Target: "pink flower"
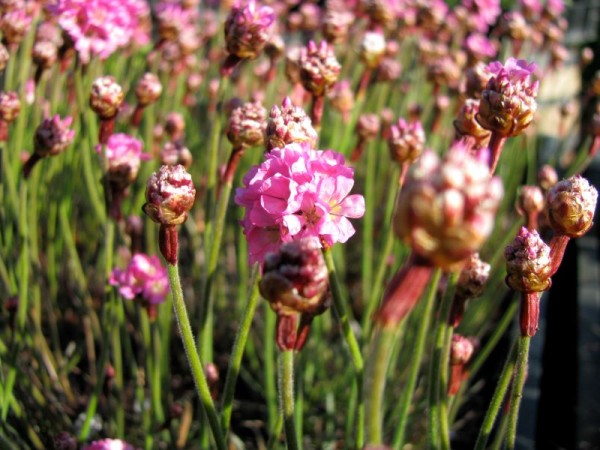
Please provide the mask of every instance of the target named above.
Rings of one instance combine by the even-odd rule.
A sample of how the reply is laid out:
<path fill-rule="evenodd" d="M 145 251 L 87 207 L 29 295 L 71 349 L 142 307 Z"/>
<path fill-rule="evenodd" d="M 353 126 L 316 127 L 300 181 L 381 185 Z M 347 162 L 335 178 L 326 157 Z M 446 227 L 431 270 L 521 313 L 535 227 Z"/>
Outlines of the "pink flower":
<path fill-rule="evenodd" d="M 59 0 L 49 8 L 50 12 L 58 17 L 58 22 L 75 43 L 75 47 L 83 64 L 88 63 L 92 56 L 98 56 L 104 60 L 118 49 L 126 46 L 134 39 L 138 42 L 147 42 L 146 38 L 140 35 L 140 30 L 143 25 L 140 19 L 149 15 L 148 4 L 142 0 Z"/>
<path fill-rule="evenodd" d="M 317 237 L 323 245 L 330 246 L 337 242 L 345 242 L 356 232 L 348 218 L 360 218 L 364 213 L 364 198 L 360 195 L 348 195 L 353 186 L 353 169 L 344 166 L 344 156 L 331 150 L 324 151 L 310 149 L 309 145 L 293 143 L 267 153 L 263 163 L 250 169 L 243 179 L 244 186 L 236 191 L 235 202 L 246 209 L 246 214 L 241 223 L 249 243 L 249 263 L 262 262 L 267 253 L 277 251 L 281 243 L 299 239 L 305 237 Z"/>
<path fill-rule="evenodd" d="M 82 450 L 135 450 L 134 447 L 126 442 L 119 439 L 103 439 L 101 440 L 95 441 L 83 447 L 82 446 Z"/>
<path fill-rule="evenodd" d="M 136 296 L 140 295 L 142 299 L 150 304 L 158 304 L 164 301 L 169 291 L 169 283 L 166 269 L 162 266 L 158 257 L 154 256 L 150 257 L 144 254 L 139 253 L 134 255 L 126 269 L 122 270 L 117 268 L 113 269 L 109 282 L 113 286 L 118 286 L 120 295 L 129 300 L 133 300 Z"/>
<path fill-rule="evenodd" d="M 480 33 L 472 33 L 464 41 L 463 45 L 466 51 L 476 59 L 480 60 L 493 57 L 497 54 L 497 49 L 493 42 L 489 40 L 486 36 Z"/>

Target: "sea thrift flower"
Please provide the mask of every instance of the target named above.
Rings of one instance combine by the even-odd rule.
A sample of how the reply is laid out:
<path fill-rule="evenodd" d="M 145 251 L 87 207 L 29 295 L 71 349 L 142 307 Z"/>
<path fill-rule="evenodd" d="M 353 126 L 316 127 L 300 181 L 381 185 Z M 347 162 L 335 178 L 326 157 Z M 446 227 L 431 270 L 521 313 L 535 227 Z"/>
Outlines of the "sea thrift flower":
<path fill-rule="evenodd" d="M 489 64 L 488 69 L 493 75 L 482 94 L 479 111 L 476 118 L 482 127 L 491 131 L 492 135 L 490 145 L 492 156 L 490 163 L 490 173 L 494 172 L 505 138 L 521 134 L 523 130 L 529 126 L 537 109 L 536 99 L 539 87 L 539 81 L 531 82 L 530 78 L 536 68 L 534 63 L 529 64 L 525 61 L 509 58 L 504 66 L 498 61 Z"/>
<path fill-rule="evenodd" d="M 94 55 L 104 60 L 118 49 L 127 46 L 133 39 L 140 40 L 141 22 L 143 18 L 149 16 L 149 7 L 147 2 L 142 0 L 59 0 L 48 8 L 51 13 L 57 17 L 58 22 L 72 40 L 82 63 L 87 64 Z"/>
<path fill-rule="evenodd" d="M 141 123 L 142 115 L 144 108 L 153 103 L 156 102 L 162 93 L 162 85 L 158 77 L 152 73 L 146 72 L 137 83 L 135 87 L 135 93 L 137 100 L 137 105 L 131 119 L 132 125 L 137 127 Z"/>
<path fill-rule="evenodd" d="M 398 237 L 407 242 L 412 248 L 414 253 L 434 266 L 449 270 L 460 268 L 472 254 L 478 250 L 492 231 L 496 211 L 503 194 L 501 179 L 495 177 L 490 179 L 483 162 L 476 159 L 460 144 L 455 144 L 441 162 L 433 152 L 427 150 L 413 167 L 400 194 L 394 219 L 394 229 Z"/>
<path fill-rule="evenodd" d="M 380 133 L 381 125 L 381 120 L 377 114 L 361 114 L 358 119 L 356 126 L 356 132 L 358 136 L 358 141 L 351 155 L 350 160 L 354 162 L 358 160 L 363 152 L 366 144 L 368 141 L 376 139 Z"/>
<path fill-rule="evenodd" d="M 59 115 L 55 115 L 52 119 L 44 119 L 35 131 L 34 138 L 34 152 L 23 166 L 23 174 L 27 178 L 34 165 L 41 159 L 48 156 L 54 156 L 64 152 L 69 145 L 73 142 L 75 132 L 69 128 L 73 119 L 69 116 L 62 120 Z"/>
<path fill-rule="evenodd" d="M 483 91 L 484 91 L 486 86 L 492 75 L 487 66 L 482 62 L 478 62 L 466 69 L 463 84 L 461 85 L 461 89 L 465 96 L 471 98 L 480 99 Z"/>
<path fill-rule="evenodd" d="M 361 42 L 359 54 L 361 60 L 369 69 L 373 69 L 377 67 L 385 54 L 386 44 L 383 34 L 378 32 L 366 32 Z"/>
<path fill-rule="evenodd" d="M 0 120 L 7 124 L 12 123 L 19 115 L 21 106 L 18 94 L 15 92 L 11 91 L 9 92 L 0 92 Z"/>
<path fill-rule="evenodd" d="M 32 58 L 36 68 L 35 79 L 37 83 L 40 79 L 42 74 L 45 70 L 49 69 L 56 63 L 58 55 L 58 49 L 55 43 L 50 41 L 39 41 L 34 44 L 32 51 Z"/>
<path fill-rule="evenodd" d="M 102 439 L 83 446 L 81 450 L 135 450 L 135 448 L 131 445 L 126 442 L 119 439 Z"/>
<path fill-rule="evenodd" d="M 355 18 L 351 12 L 347 10 L 341 10 L 330 8 L 328 7 L 323 17 L 321 31 L 326 40 L 331 44 L 336 44 L 345 41 L 348 35 L 349 29 Z"/>
<path fill-rule="evenodd" d="M 118 287 L 119 294 L 128 300 L 132 300 L 139 296 L 145 306 L 161 304 L 169 292 L 169 283 L 166 269 L 161 263 L 157 256 L 150 256 L 140 253 L 133 256 L 126 269 L 122 270 L 117 268 L 113 269 L 109 281 L 112 286 Z"/>
<path fill-rule="evenodd" d="M 177 112 L 171 112 L 166 115 L 164 130 L 169 136 L 172 141 L 177 141 L 182 139 L 184 134 L 185 128 L 185 120 L 182 114 Z"/>
<path fill-rule="evenodd" d="M 523 226 L 514 241 L 505 250 L 507 273 L 506 282 L 509 287 L 523 294 L 521 298 L 520 324 L 522 336 L 533 336 L 537 330 L 539 318 L 539 292 L 546 290 L 551 286 L 551 278 L 552 273 L 550 251 L 550 247 L 543 242 L 536 230 L 529 231 Z"/>
<path fill-rule="evenodd" d="M 491 265 L 481 260 L 478 253 L 474 253 L 469 258 L 460 273 L 452 305 L 448 319 L 448 323 L 455 328 L 460 324 L 464 313 L 467 301 L 479 297 L 483 294 L 484 289 L 490 274 Z"/>
<path fill-rule="evenodd" d="M 350 81 L 345 79 L 334 84 L 334 85 L 328 95 L 332 107 L 341 114 L 345 124 L 349 120 L 351 111 L 354 107 L 355 103 L 354 93 Z"/>
<path fill-rule="evenodd" d="M 261 294 L 270 304 L 277 317 L 276 341 L 280 350 L 300 350 L 305 343 L 312 320 L 315 316 L 323 313 L 329 307 L 329 276 L 323 257 L 319 241 L 313 237 L 307 237 L 299 240 L 286 243 L 281 246 L 278 252 L 267 254 L 263 266 L 263 273 L 259 286 Z M 297 317 L 301 317 L 300 330 L 297 331 Z"/>
<path fill-rule="evenodd" d="M 182 165 L 172 166 L 162 165 L 158 172 L 153 173 L 148 181 L 146 191 L 146 202 L 143 207 L 143 211 L 154 221 L 161 225 L 159 232 L 159 245 L 161 252 L 169 264 L 177 265 L 178 237 L 176 226 L 185 222 L 192 207 L 195 199 L 196 191 L 191 177 Z"/>
<path fill-rule="evenodd" d="M 537 186 L 524 186 L 520 188 L 517 200 L 517 211 L 526 217 L 526 228 L 532 230 L 537 228 L 537 221 L 538 215 L 544 210 L 544 195 L 541 188 Z"/>
<path fill-rule="evenodd" d="M 254 0 L 251 0 L 246 3 L 241 2 L 233 6 L 225 22 L 225 36 L 226 48 L 229 55 L 223 65 L 222 70 L 222 74 L 230 74 L 237 63 L 244 59 L 253 59 L 257 57 L 263 49 L 269 39 L 271 26 L 275 19 L 275 12 L 270 6 L 258 6 Z"/>
<path fill-rule="evenodd" d="M 558 182 L 558 175 L 555 169 L 551 166 L 546 164 L 542 166 L 539 170 L 537 175 L 537 179 L 538 183 L 544 192 L 548 191 L 552 187 Z"/>
<path fill-rule="evenodd" d="M 227 136 L 229 140 L 234 147 L 253 147 L 263 144 L 265 130 L 267 125 L 266 120 L 267 112 L 260 102 L 246 102 L 232 111 L 229 117 L 227 129 Z"/>
<path fill-rule="evenodd" d="M 466 365 L 470 360 L 474 352 L 474 346 L 471 340 L 458 334 L 453 334 L 452 336 L 450 348 L 450 378 L 448 386 L 448 395 L 453 396 L 457 394 L 460 389 L 463 380 L 466 376 Z"/>
<path fill-rule="evenodd" d="M 399 182 L 403 184 L 408 168 L 413 163 L 420 157 L 423 152 L 425 145 L 425 134 L 421 123 L 418 121 L 407 122 L 401 117 L 396 124 L 392 124 L 389 129 L 389 134 L 387 139 L 389 152 L 392 159 L 400 164 L 402 169 Z"/>
<path fill-rule="evenodd" d="M 0 71 L 4 70 L 7 64 L 10 57 L 10 55 L 6 47 L 1 42 L 0 44 Z"/>
<path fill-rule="evenodd" d="M 114 118 L 118 113 L 124 101 L 124 94 L 121 87 L 112 76 L 104 76 L 95 80 L 91 87 L 90 106 L 95 113 L 103 120 L 109 120 Z"/>
<path fill-rule="evenodd" d="M 598 194 L 596 189 L 583 177 L 577 175 L 567 179 L 563 180 L 551 187 L 547 193 L 546 202 L 547 207 L 546 214 L 550 225 L 557 234 L 564 235 L 573 238 L 577 238 L 582 236 L 592 227 Z"/>
<path fill-rule="evenodd" d="M 105 148 L 105 154 L 108 164 L 108 171 L 110 175 L 110 183 L 115 185 L 118 189 L 124 189 L 134 181 L 139 171 L 141 161 L 150 159 L 150 155 L 142 153 L 142 142 L 127 134 L 119 133 L 110 136 Z M 97 148 L 98 153 L 102 154 L 102 147 Z"/>
<path fill-rule="evenodd" d="M 309 147 L 313 148 L 317 145 L 318 135 L 316 131 L 312 126 L 312 122 L 301 107 L 293 105 L 289 97 L 285 97 L 281 106 L 273 105 L 268 118 L 265 133 L 265 143 L 267 151 L 277 148 L 281 148 L 292 143 L 307 143 Z"/>
<path fill-rule="evenodd" d="M 3 42 L 11 48 L 15 48 L 20 44 L 28 30 L 32 19 L 29 13 L 23 4 L 23 6 L 3 14 L 0 23 L 0 31 L 2 32 Z"/>
<path fill-rule="evenodd" d="M 184 166 L 184 168 L 189 169 L 193 161 L 193 157 L 189 149 L 179 141 L 174 142 L 166 142 L 160 152 L 159 158 L 161 165 L 167 165 L 174 166 L 179 164 Z"/>
<path fill-rule="evenodd" d="M 299 239 L 303 237 L 317 237 L 322 245 L 329 247 L 338 242 L 345 242 L 356 232 L 347 217 L 360 218 L 364 213 L 364 198 L 360 195 L 348 195 L 353 185 L 353 170 L 345 166 L 343 156 L 337 152 L 314 150 L 305 144 L 289 144 L 280 149 L 273 149 L 265 155 L 265 161 L 259 165 L 252 167 L 243 179 L 244 187 L 236 189 L 235 203 L 247 209 L 242 223 L 249 245 L 249 263 L 262 262 L 268 252 L 277 251 L 281 243 Z"/>
<path fill-rule="evenodd" d="M 473 65 L 473 63 L 494 57 L 497 53 L 497 49 L 493 42 L 488 39 L 485 35 L 478 33 L 472 33 L 464 40 L 463 47 L 469 56 L 471 63 L 468 65 Z"/>

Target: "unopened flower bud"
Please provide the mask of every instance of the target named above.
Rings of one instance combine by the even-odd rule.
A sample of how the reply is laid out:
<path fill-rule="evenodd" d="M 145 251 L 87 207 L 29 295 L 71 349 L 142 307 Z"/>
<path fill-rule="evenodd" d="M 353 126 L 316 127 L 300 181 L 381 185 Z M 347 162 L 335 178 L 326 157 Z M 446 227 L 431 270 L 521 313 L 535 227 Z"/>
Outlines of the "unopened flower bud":
<path fill-rule="evenodd" d="M 441 162 L 432 151 L 426 151 L 413 167 L 399 196 L 394 221 L 394 230 L 399 237 L 410 244 L 414 253 L 435 266 L 451 271 L 462 267 L 470 255 L 478 250 L 492 231 L 496 212 L 503 193 L 501 180 L 496 177 L 490 178 L 485 169 L 485 164 L 469 154 L 468 148 L 456 142 Z"/>
<path fill-rule="evenodd" d="M 537 109 L 536 99 L 539 87 L 539 82 L 531 82 L 530 77 L 535 69 L 535 64 L 529 64 L 525 61 L 509 58 L 504 66 L 499 62 L 491 63 L 488 68 L 493 75 L 482 94 L 479 111 L 476 117 L 482 127 L 498 134 L 498 136 L 505 137 L 517 136 L 530 124 Z"/>
<path fill-rule="evenodd" d="M 62 121 L 59 115 L 55 115 L 52 119 L 44 119 L 35 131 L 34 138 L 34 151 L 39 157 L 53 156 L 63 152 L 73 141 L 75 132 L 69 128 L 73 121 L 72 117 L 68 116 Z"/>
<path fill-rule="evenodd" d="M 544 192 L 548 191 L 552 187 L 558 182 L 558 175 L 556 171 L 553 166 L 547 165 L 543 165 L 539 170 L 537 175 L 537 179 L 538 183 Z"/>
<path fill-rule="evenodd" d="M 91 87 L 90 106 L 95 113 L 103 120 L 109 120 L 114 118 L 118 113 L 124 101 L 124 94 L 122 89 L 113 76 L 104 76 L 95 80 Z"/>
<path fill-rule="evenodd" d="M 378 135 L 380 131 L 381 127 L 381 121 L 378 114 L 361 114 L 358 119 L 356 126 L 356 130 L 359 137 L 366 140 L 375 139 Z"/>
<path fill-rule="evenodd" d="M 450 364 L 455 365 L 463 365 L 469 362 L 473 354 L 474 350 L 474 346 L 470 339 L 467 338 L 458 334 L 454 334 L 452 337 L 450 351 Z"/>
<path fill-rule="evenodd" d="M 189 149 L 180 142 L 166 142 L 160 152 L 160 161 L 161 165 L 169 165 L 174 166 L 179 164 L 184 166 L 186 169 L 190 168 L 193 161 L 193 157 Z"/>
<path fill-rule="evenodd" d="M 425 134 L 422 126 L 419 121 L 411 122 L 407 122 L 401 117 L 396 124 L 391 125 L 388 140 L 388 146 L 391 158 L 400 163 L 412 163 L 418 159 L 423 152 L 425 145 Z"/>
<path fill-rule="evenodd" d="M 9 91 L 11 92 L 0 92 L 0 119 L 6 123 L 10 123 L 14 121 L 19 116 L 21 106 L 18 94 L 15 92 Z"/>
<path fill-rule="evenodd" d="M 325 38 L 329 43 L 334 44 L 339 43 L 345 40 L 348 34 L 349 29 L 354 19 L 354 15 L 350 11 L 344 10 L 337 10 L 328 8 L 323 17 L 321 30 Z"/>
<path fill-rule="evenodd" d="M 332 108 L 341 113 L 345 118 L 348 117 L 355 104 L 354 93 L 352 89 L 350 81 L 346 79 L 336 82 L 328 95 Z"/>
<path fill-rule="evenodd" d="M 1 43 L 0 44 L 0 71 L 4 70 L 7 64 L 10 57 L 10 55 L 8 51 L 5 46 Z"/>
<path fill-rule="evenodd" d="M 288 144 L 293 143 L 301 143 L 305 142 L 309 144 L 312 149 L 316 146 L 318 139 L 318 135 L 316 131 L 312 126 L 312 122 L 301 107 L 294 106 L 288 96 L 283 101 L 281 106 L 276 105 L 271 109 L 267 123 L 265 134 L 266 136 L 265 141 L 267 151 L 277 148 L 282 148 Z"/>
<path fill-rule="evenodd" d="M 310 41 L 307 46 L 302 49 L 299 60 L 300 72 L 300 79 L 304 87 L 316 97 L 321 97 L 325 95 L 338 79 L 341 69 L 341 67 L 335 56 L 333 48 L 328 45 L 327 41 L 322 41 L 318 46 L 314 41 Z"/>
<path fill-rule="evenodd" d="M 43 69 L 48 69 L 52 67 L 55 63 L 57 59 L 58 51 L 56 44 L 50 41 L 39 41 L 34 44 L 32 51 L 32 59 L 36 65 Z"/>
<path fill-rule="evenodd" d="M 259 285 L 260 291 L 264 298 L 269 302 L 271 307 L 278 315 L 277 343 L 281 349 L 299 349 L 303 344 L 307 336 L 301 336 L 303 342 L 298 342 L 295 327 L 297 314 L 304 314 L 311 319 L 316 315 L 323 313 L 329 305 L 329 279 L 327 270 L 319 243 L 316 238 L 305 238 L 298 241 L 292 241 L 282 245 L 277 253 L 267 253 L 263 267 L 263 275 Z"/>
<path fill-rule="evenodd" d="M 162 92 L 162 86 L 157 76 L 151 73 L 146 72 L 136 85 L 135 89 L 135 93 L 139 105 L 143 107 L 147 106 L 155 102 L 160 96 Z"/>
<path fill-rule="evenodd" d="M 536 186 L 522 186 L 519 191 L 517 199 L 517 211 L 527 217 L 527 228 L 530 229 L 537 228 L 537 215 L 544 210 L 544 195 L 540 187 Z"/>
<path fill-rule="evenodd" d="M 146 192 L 146 202 L 143 208 L 144 212 L 154 221 L 166 226 L 180 225 L 186 221 L 188 214 L 194 203 L 196 191 L 191 177 L 182 165 L 172 166 L 162 165 L 158 172 L 153 173 L 148 181 Z"/>
<path fill-rule="evenodd" d="M 548 289 L 551 285 L 551 281 L 550 276 L 551 270 L 550 247 L 543 242 L 536 230 L 529 231 L 523 226 L 514 241 L 506 247 L 505 253 L 507 273 L 506 282 L 508 286 L 514 290 L 525 293 L 541 292 Z"/>
<path fill-rule="evenodd" d="M 167 114 L 165 121 L 164 130 L 169 136 L 171 140 L 175 141 L 181 139 L 185 130 L 185 120 L 182 114 L 175 112 L 171 112 Z"/>
<path fill-rule="evenodd" d="M 266 120 L 267 112 L 260 102 L 247 102 L 234 109 L 229 117 L 227 129 L 227 136 L 233 147 L 253 147 L 263 144 L 265 130 L 267 125 Z"/>
<path fill-rule="evenodd" d="M 474 253 L 470 257 L 461 271 L 457 284 L 455 296 L 467 299 L 479 298 L 483 293 L 485 286 L 490 274 L 490 265 L 487 263 L 481 260 L 478 253 Z"/>
<path fill-rule="evenodd" d="M 598 193 L 595 187 L 589 184 L 588 180 L 578 175 L 576 175 L 568 179 L 562 180 L 549 189 L 546 199 L 546 215 L 550 225 L 557 234 L 564 235 L 573 238 L 581 237 L 589 230 L 592 225 L 597 201 Z"/>
<path fill-rule="evenodd" d="M 485 147 L 489 141 L 491 132 L 485 129 L 479 124 L 475 118 L 479 110 L 479 100 L 470 98 L 466 100 L 461 107 L 453 123 L 456 131 L 459 136 L 472 136 L 480 147 Z"/>

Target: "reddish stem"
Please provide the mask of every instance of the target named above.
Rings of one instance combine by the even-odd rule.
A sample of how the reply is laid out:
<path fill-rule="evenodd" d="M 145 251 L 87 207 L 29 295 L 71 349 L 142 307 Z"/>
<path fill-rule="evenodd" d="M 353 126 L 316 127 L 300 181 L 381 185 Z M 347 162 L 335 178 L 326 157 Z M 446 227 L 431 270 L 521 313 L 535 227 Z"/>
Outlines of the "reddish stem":
<path fill-rule="evenodd" d="M 312 100 L 313 98 L 311 109 L 311 119 L 313 127 L 317 130 L 320 129 L 324 106 L 324 96 L 314 96 L 313 94 Z"/>
<path fill-rule="evenodd" d="M 538 212 L 531 212 L 526 214 L 526 228 L 531 231 L 533 230 L 537 230 L 538 224 Z"/>
<path fill-rule="evenodd" d="M 405 162 L 404 161 L 401 165 L 401 171 L 398 182 L 400 188 L 401 187 L 402 187 L 404 183 L 409 167 L 409 163 Z"/>
<path fill-rule="evenodd" d="M 297 331 L 297 335 L 295 344 L 294 349 L 298 351 L 302 350 L 307 340 L 311 327 L 314 316 L 310 314 L 302 314 L 299 326 Z"/>
<path fill-rule="evenodd" d="M 33 153 L 25 163 L 23 166 L 23 175 L 26 180 L 29 176 L 31 171 L 37 162 L 41 160 L 42 159 L 37 153 Z"/>
<path fill-rule="evenodd" d="M 0 142 L 7 142 L 8 140 L 9 135 L 8 124 L 5 120 L 1 119 L 0 120 Z"/>
<path fill-rule="evenodd" d="M 279 314 L 277 315 L 276 330 L 276 343 L 280 351 L 294 350 L 296 345 L 297 337 L 297 315 L 295 314 L 289 315 Z"/>
<path fill-rule="evenodd" d="M 600 149 L 600 136 L 593 136 L 588 153 L 589 157 L 592 158 L 597 154 Z"/>
<path fill-rule="evenodd" d="M 447 319 L 447 324 L 456 329 L 462 320 L 466 306 L 467 299 L 460 296 L 454 296 L 449 315 Z"/>
<path fill-rule="evenodd" d="M 360 137 L 350 157 L 350 162 L 355 162 L 359 160 L 363 152 L 364 152 L 366 141 L 364 138 Z"/>
<path fill-rule="evenodd" d="M 554 275 L 560 266 L 567 246 L 570 239 L 571 238 L 565 235 L 557 234 L 552 237 L 550 243 L 550 247 L 551 269 L 550 276 Z"/>
<path fill-rule="evenodd" d="M 105 120 L 103 119 L 100 120 L 99 138 L 99 142 L 102 146 L 106 144 L 110 136 L 113 134 L 115 125 L 115 118 Z"/>
<path fill-rule="evenodd" d="M 144 107 L 139 104 L 138 104 L 135 109 L 131 118 L 131 125 L 136 128 L 141 124 L 141 122 L 143 115 Z"/>
<path fill-rule="evenodd" d="M 178 231 L 176 226 L 172 225 L 161 225 L 159 231 L 159 247 L 162 254 L 165 259 L 169 264 L 173 265 L 177 265 L 178 251 Z"/>
<path fill-rule="evenodd" d="M 506 138 L 500 135 L 496 131 L 491 133 L 490 141 L 488 146 L 490 150 L 490 175 L 493 175 L 500 157 Z"/>
<path fill-rule="evenodd" d="M 450 377 L 448 387 L 448 396 L 453 396 L 457 394 L 460 389 L 464 376 L 464 364 L 450 364 Z"/>
<path fill-rule="evenodd" d="M 357 90 L 356 97 L 357 102 L 361 102 L 364 98 L 371 79 L 372 69 L 366 68 L 363 73 L 359 82 Z"/>
<path fill-rule="evenodd" d="M 433 273 L 434 269 L 432 266 L 416 262 L 415 258 L 411 258 L 404 267 L 399 270 L 389 283 L 385 291 L 380 309 L 375 315 L 375 320 L 385 327 L 394 326 L 401 322 L 416 305 L 424 291 Z"/>
<path fill-rule="evenodd" d="M 540 292 L 532 292 L 530 293 L 522 293 L 521 298 L 520 319 L 519 317 L 521 335 L 530 337 L 534 336 L 538 328 L 539 318 L 539 314 Z"/>
<path fill-rule="evenodd" d="M 228 54 L 221 67 L 220 72 L 221 77 L 230 77 L 233 72 L 237 66 L 243 59 L 233 54 Z"/>

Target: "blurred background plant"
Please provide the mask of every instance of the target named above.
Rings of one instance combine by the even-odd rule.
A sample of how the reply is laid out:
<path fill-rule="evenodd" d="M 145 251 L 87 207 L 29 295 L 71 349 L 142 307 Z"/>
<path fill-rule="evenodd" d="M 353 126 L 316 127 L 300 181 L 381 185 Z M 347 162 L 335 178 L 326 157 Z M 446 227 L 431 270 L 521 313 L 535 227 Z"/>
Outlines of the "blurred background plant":
<path fill-rule="evenodd" d="M 0 215 L 0 448 L 113 448 L 119 438 L 138 448 L 360 448 L 364 446 L 470 448 L 484 435 L 493 449 L 516 437 L 503 411 L 495 427 L 484 419 L 505 360 L 507 389 L 513 364 L 523 378 L 527 362 L 509 349 L 519 333 L 519 299 L 540 296 L 522 288 L 515 295 L 506 284 L 505 248 L 511 243 L 510 269 L 528 267 L 512 240 L 528 241 L 521 226 L 536 230 L 554 253 L 568 249 L 563 264 L 573 268 L 571 235 L 550 230 L 565 210 L 544 214 L 546 198 L 564 197 L 561 179 L 586 172 L 600 147 L 600 57 L 598 49 L 600 6 L 596 0 L 565 5 L 562 1 L 408 0 L 218 2 L 207 0 L 67 0 L 47 1 L 1 0 Z M 257 300 L 265 250 L 306 235 L 319 237 L 330 278 L 330 294 L 311 295 L 295 284 L 307 278 L 285 272 L 305 260 L 288 245 L 283 256 L 272 256 L 260 291 L 270 302 Z M 206 387 L 200 402 L 195 393 L 198 371 L 191 372 L 179 336 L 166 274 L 176 263 Z M 574 395 L 554 405 L 563 419 L 563 447 L 594 442 L 593 429 L 577 432 Z M 578 289 L 574 273 L 557 273 L 554 287 L 538 301 L 564 305 L 571 318 Z M 280 411 L 277 381 L 277 359 L 294 379 L 286 397 Z M 413 297 L 398 308 L 390 299 L 399 285 Z M 561 397 L 550 380 L 540 400 L 545 405 Z M 194 184 L 179 169 L 150 177 L 162 164 L 185 166 Z M 521 351 L 531 338 L 533 359 L 541 336 L 518 337 Z M 577 359 L 565 359 L 560 371 L 576 372 Z M 458 138 L 465 154 L 447 152 Z M 313 178 L 309 189 L 298 160 Z M 188 198 L 177 197 L 182 184 L 188 186 Z M 284 188 L 277 183 L 283 175 L 293 178 Z M 498 163 L 485 159 L 488 145 Z M 577 389 L 574 374 L 565 390 Z M 496 178 L 487 182 L 489 164 Z M 324 174 L 336 176 L 333 188 Z M 539 438 L 559 431 L 541 430 Z M 318 148 L 340 153 L 311 153 Z M 269 204 L 256 199 L 271 195 Z"/>

